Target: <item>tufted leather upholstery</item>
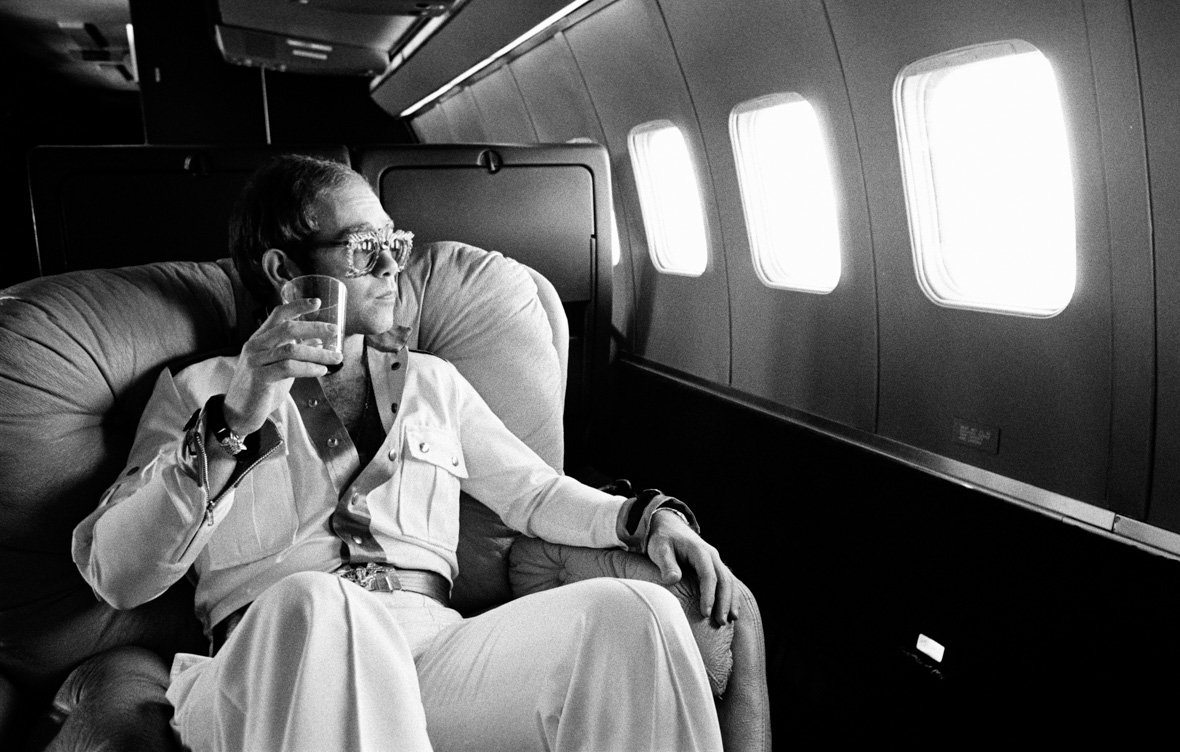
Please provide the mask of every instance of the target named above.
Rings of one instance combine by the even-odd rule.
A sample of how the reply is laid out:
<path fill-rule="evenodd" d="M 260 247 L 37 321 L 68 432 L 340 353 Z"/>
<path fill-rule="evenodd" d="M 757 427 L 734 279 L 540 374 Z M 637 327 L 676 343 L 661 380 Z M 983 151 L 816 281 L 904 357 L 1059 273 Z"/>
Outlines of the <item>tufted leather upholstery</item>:
<path fill-rule="evenodd" d="M 170 711 L 164 698 L 169 659 L 176 650 L 203 652 L 203 638 L 192 612 L 192 588 L 182 581 L 156 600 L 130 611 L 117 611 L 96 600 L 70 561 L 70 533 L 121 469 L 156 373 L 168 363 L 241 346 L 256 307 L 235 282 L 231 265 L 222 263 L 162 263 L 109 271 L 84 271 L 26 282 L 0 293 L 0 741 L 6 750 L 23 738 L 27 749 L 177 749 L 166 723 Z M 456 244 L 435 244 L 419 249 L 401 281 L 400 320 L 413 328 L 417 344 L 453 361 L 507 424 L 555 466 L 561 466 L 561 396 L 564 384 L 561 317 L 539 302 L 551 292 L 523 267 L 503 257 Z M 457 606 L 470 612 L 490 607 L 529 587 L 550 586 L 569 574 L 552 575 L 549 583 L 522 585 L 528 575 L 510 575 L 508 553 L 521 572 L 556 571 L 545 560 L 564 555 L 519 539 L 482 505 L 467 499 L 462 505 L 461 575 L 454 588 Z M 761 626 L 747 590 L 742 620 L 733 632 L 695 625 L 716 681 L 729 684 L 719 707 L 728 749 L 769 749 L 769 728 L 761 635 L 742 635 Z M 619 552 L 620 561 L 592 576 L 645 576 L 639 558 Z"/>

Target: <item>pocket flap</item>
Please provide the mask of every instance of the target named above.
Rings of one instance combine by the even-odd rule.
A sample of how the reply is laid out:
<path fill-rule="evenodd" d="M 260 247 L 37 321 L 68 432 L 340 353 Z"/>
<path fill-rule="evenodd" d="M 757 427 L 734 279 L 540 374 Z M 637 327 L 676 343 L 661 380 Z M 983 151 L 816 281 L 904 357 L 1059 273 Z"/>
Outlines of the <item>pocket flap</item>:
<path fill-rule="evenodd" d="M 432 464 L 460 478 L 468 478 L 461 444 L 452 433 L 440 428 L 420 426 L 406 426 L 404 438 L 404 456 Z"/>

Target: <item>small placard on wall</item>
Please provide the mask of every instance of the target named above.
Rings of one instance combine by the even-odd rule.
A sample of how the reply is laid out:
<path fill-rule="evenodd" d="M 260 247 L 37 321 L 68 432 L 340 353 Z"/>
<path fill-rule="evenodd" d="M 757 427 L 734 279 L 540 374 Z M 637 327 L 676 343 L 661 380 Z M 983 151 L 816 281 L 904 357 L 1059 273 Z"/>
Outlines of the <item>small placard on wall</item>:
<path fill-rule="evenodd" d="M 953 425 L 952 442 L 991 454 L 998 454 L 1000 427 L 971 422 L 958 418 L 954 418 Z"/>

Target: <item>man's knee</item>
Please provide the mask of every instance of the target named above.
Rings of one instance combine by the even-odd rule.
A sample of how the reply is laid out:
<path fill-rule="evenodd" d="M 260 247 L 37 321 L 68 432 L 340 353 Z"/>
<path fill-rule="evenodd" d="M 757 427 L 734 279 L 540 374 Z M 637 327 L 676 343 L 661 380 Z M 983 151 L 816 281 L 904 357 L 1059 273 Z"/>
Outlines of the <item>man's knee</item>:
<path fill-rule="evenodd" d="M 577 584 L 586 586 L 583 596 L 591 621 L 609 629 L 633 631 L 639 628 L 650 627 L 662 632 L 688 625 L 677 597 L 655 582 L 609 578 L 598 578 Z"/>
<path fill-rule="evenodd" d="M 319 625 L 337 624 L 341 619 L 348 620 L 348 614 L 354 610 L 355 600 L 366 597 L 365 592 L 329 573 L 315 572 L 300 572 L 283 578 L 267 589 L 250 607 L 247 615 L 264 622 L 270 622 L 270 629 L 278 629 L 284 632 L 298 631 L 307 632 Z"/>

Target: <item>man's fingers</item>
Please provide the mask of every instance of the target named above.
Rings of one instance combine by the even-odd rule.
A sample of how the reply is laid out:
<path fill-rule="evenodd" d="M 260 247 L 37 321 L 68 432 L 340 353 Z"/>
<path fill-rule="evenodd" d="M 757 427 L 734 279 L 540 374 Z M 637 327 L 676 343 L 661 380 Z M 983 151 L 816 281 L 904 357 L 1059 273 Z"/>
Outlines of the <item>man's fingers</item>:
<path fill-rule="evenodd" d="M 274 383 L 293 378 L 324 376 L 328 371 L 327 366 L 322 364 L 300 360 L 289 359 L 276 362 L 263 367 L 260 370 L 269 382 Z"/>
<path fill-rule="evenodd" d="M 730 572 L 731 588 L 731 601 L 729 615 L 729 621 L 736 621 L 740 618 L 741 610 L 741 601 L 738 597 L 738 592 L 736 580 Z"/>
<path fill-rule="evenodd" d="M 299 321 L 292 320 L 283 322 L 258 330 L 247 342 L 243 348 L 243 355 L 252 358 L 252 362 L 270 363 L 287 355 L 279 355 L 274 352 L 290 344 L 311 344 L 337 341 L 338 327 L 334 324 L 325 322 Z"/>
<path fill-rule="evenodd" d="M 326 350 L 322 348 L 299 344 L 274 349 L 250 359 L 248 364 L 249 370 L 252 374 L 250 381 L 256 388 L 264 388 L 265 384 L 292 377 L 313 376 L 324 376 L 330 367 L 339 363 L 341 359 L 339 352 Z"/>
<path fill-rule="evenodd" d="M 338 327 L 333 323 L 317 321 L 293 320 L 286 320 L 278 323 L 264 331 L 260 329 L 253 343 L 256 349 L 264 349 L 277 346 L 290 341 L 299 341 L 317 339 L 328 341 L 335 341 L 338 333 Z"/>
<path fill-rule="evenodd" d="M 275 363 L 288 360 L 308 362 L 328 366 L 338 364 L 343 357 L 339 351 L 332 349 L 328 349 L 306 342 L 291 342 L 274 349 L 270 362 Z"/>
<path fill-rule="evenodd" d="M 709 617 L 712 611 L 715 599 L 717 584 L 717 575 L 711 560 L 704 550 L 696 545 L 689 549 L 689 559 L 698 576 L 700 595 L 700 612 L 702 616 Z"/>
<path fill-rule="evenodd" d="M 316 310 L 320 307 L 321 303 L 320 298 L 301 298 L 288 303 L 284 303 L 274 308 L 271 312 L 268 318 L 268 323 L 272 322 L 276 323 L 285 320 L 289 320 Z"/>
<path fill-rule="evenodd" d="M 649 557 L 657 566 L 660 570 L 662 583 L 666 585 L 676 584 L 681 578 L 681 572 L 670 542 L 665 537 L 654 537 L 650 542 L 648 551 Z"/>
<path fill-rule="evenodd" d="M 728 622 L 732 611 L 733 595 L 733 588 L 732 575 L 720 560 L 719 556 L 714 555 L 714 565 L 719 575 L 716 601 L 713 608 L 713 620 L 715 625 L 721 626 Z"/>

